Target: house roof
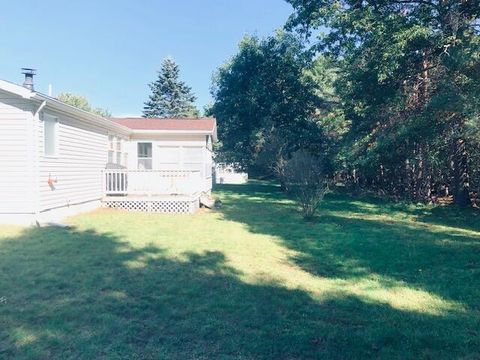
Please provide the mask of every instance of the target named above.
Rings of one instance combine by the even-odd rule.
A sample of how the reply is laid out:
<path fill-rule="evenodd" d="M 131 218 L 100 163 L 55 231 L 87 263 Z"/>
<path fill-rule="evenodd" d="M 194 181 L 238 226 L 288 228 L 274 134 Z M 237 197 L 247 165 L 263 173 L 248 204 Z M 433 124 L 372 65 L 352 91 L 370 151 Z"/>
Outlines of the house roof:
<path fill-rule="evenodd" d="M 176 119 L 172 118 L 137 118 L 131 117 L 129 118 L 111 118 L 111 120 L 119 124 L 134 130 L 184 130 L 205 131 L 209 132 L 214 130 L 216 124 L 214 118 L 180 118 Z"/>
<path fill-rule="evenodd" d="M 110 118 L 113 122 L 131 129 L 135 132 L 151 132 L 194 133 L 199 133 L 212 134 L 216 139 L 216 120 L 213 118 L 140 118 L 130 117 L 128 118 Z"/>
<path fill-rule="evenodd" d="M 37 112 L 39 111 L 46 105 L 47 108 L 73 116 L 81 120 L 125 135 L 129 135 L 133 133 L 142 134 L 200 134 L 211 135 L 214 141 L 217 141 L 216 120 L 213 118 L 203 118 L 195 119 L 191 118 L 177 119 L 168 119 L 122 118 L 116 118 L 108 119 L 100 116 L 80 109 L 62 102 L 57 99 L 35 91 L 30 90 L 22 86 L 4 80 L 0 80 L 0 90 L 17 95 L 25 99 L 38 103 Z"/>
<path fill-rule="evenodd" d="M 95 114 L 88 112 L 67 104 L 57 99 L 35 91 L 26 88 L 20 85 L 4 80 L 0 80 L 0 90 L 9 93 L 16 95 L 24 99 L 32 101 L 38 104 L 38 107 L 33 111 L 38 112 L 45 106 L 50 109 L 59 112 L 72 116 L 84 122 L 92 124 L 113 131 L 127 135 L 132 131 L 130 129 L 112 121 Z"/>

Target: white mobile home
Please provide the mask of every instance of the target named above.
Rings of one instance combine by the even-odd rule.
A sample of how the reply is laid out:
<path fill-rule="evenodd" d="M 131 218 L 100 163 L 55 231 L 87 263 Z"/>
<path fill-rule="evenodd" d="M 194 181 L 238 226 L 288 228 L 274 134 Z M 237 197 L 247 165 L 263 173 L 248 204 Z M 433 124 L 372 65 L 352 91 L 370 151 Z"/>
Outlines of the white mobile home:
<path fill-rule="evenodd" d="M 213 118 L 193 119 L 107 119 L 81 110 L 25 87 L 0 80 L 0 223 L 30 223 L 54 221 L 66 216 L 103 205 L 131 210 L 142 210 L 166 212 L 192 212 L 197 208 L 200 195 L 211 192 L 212 174 L 212 145 L 216 140 L 216 124 Z"/>

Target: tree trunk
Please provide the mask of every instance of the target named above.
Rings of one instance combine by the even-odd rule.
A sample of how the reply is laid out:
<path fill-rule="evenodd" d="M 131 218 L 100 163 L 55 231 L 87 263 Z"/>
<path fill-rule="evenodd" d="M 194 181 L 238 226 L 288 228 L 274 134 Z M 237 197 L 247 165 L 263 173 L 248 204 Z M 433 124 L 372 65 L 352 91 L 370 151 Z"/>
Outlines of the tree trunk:
<path fill-rule="evenodd" d="M 353 169 L 352 174 L 354 186 L 354 190 L 355 194 L 360 194 L 360 183 L 358 171 L 355 169 Z"/>
<path fill-rule="evenodd" d="M 453 182 L 452 184 L 454 200 L 455 204 L 462 207 L 472 206 L 469 194 L 468 158 L 466 148 L 465 140 L 462 138 L 455 138 L 453 141 L 452 167 L 453 173 Z"/>
<path fill-rule="evenodd" d="M 425 200 L 423 194 L 424 180 L 425 182 L 424 175 L 424 167 L 423 152 L 421 147 L 419 146 L 417 153 L 416 163 L 415 170 L 416 168 L 415 181 L 414 194 L 414 198 L 416 202 L 421 202 Z"/>
<path fill-rule="evenodd" d="M 404 182 L 401 196 L 404 197 L 407 195 L 411 198 L 412 190 L 412 167 L 409 159 L 408 158 L 405 162 L 405 175 L 403 179 Z"/>

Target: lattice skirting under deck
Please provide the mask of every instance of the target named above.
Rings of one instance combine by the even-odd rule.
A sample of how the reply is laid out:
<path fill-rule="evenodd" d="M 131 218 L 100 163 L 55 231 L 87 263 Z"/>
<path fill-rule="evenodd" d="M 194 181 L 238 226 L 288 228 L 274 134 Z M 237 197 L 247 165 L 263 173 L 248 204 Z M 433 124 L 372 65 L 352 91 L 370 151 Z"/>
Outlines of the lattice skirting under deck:
<path fill-rule="evenodd" d="M 158 213 L 185 213 L 183 214 L 194 213 L 199 207 L 199 199 L 185 200 L 127 200 L 129 199 L 121 200 L 110 200 L 108 199 L 103 201 L 103 207 L 114 208 L 130 211 L 157 212 Z"/>

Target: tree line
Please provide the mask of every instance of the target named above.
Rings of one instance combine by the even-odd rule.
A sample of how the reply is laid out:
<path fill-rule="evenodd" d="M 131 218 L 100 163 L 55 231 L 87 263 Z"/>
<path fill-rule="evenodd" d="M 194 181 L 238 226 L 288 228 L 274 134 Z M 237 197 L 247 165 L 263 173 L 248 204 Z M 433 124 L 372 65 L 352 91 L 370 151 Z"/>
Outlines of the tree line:
<path fill-rule="evenodd" d="M 289 163 L 308 164 L 310 168 L 319 169 L 311 163 L 298 160 L 299 154 L 307 154 L 322 166 L 319 174 L 356 192 L 370 192 L 394 198 L 419 202 L 434 202 L 449 195 L 458 206 L 470 206 L 480 186 L 480 41 L 479 2 L 472 0 L 411 0 L 407 1 L 339 0 L 288 0 L 295 10 L 283 29 L 264 39 L 247 35 L 239 45 L 238 53 L 216 72 L 212 92 L 215 101 L 210 111 L 217 119 L 220 140 L 219 157 L 253 173 L 276 176 L 286 187 L 288 182 L 284 175 Z"/>

